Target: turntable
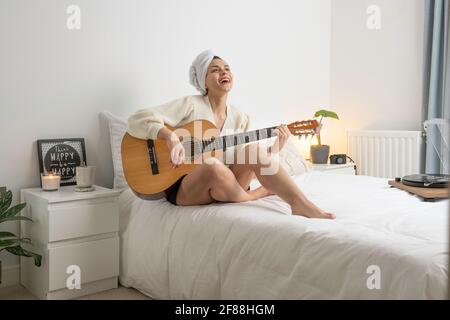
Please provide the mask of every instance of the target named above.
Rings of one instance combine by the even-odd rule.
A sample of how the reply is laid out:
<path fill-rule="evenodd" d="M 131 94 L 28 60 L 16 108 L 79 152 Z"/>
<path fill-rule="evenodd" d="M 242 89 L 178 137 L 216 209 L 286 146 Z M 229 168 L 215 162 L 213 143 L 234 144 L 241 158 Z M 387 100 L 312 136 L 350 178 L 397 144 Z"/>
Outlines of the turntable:
<path fill-rule="evenodd" d="M 448 187 L 450 178 L 450 175 L 438 174 L 419 174 L 417 175 L 409 175 L 402 178 L 397 178 L 388 182 L 390 186 L 409 192 L 418 196 L 422 198 L 426 201 L 434 201 L 438 199 L 444 199 L 449 197 L 449 191 Z"/>
<path fill-rule="evenodd" d="M 427 153 L 433 151 L 433 155 L 440 160 L 440 165 L 438 170 L 447 174 L 421 174 L 409 175 L 387 182 L 392 186 L 409 192 L 421 197 L 426 201 L 432 201 L 449 197 L 449 179 L 450 181 L 449 168 L 449 144 L 448 138 L 450 135 L 450 119 L 431 119 L 424 122 L 424 128 L 426 139 L 427 149 Z M 427 171 L 433 170 L 427 167 Z M 436 166 L 434 165 L 429 167 L 435 167 Z"/>
<path fill-rule="evenodd" d="M 403 184 L 406 185 L 415 187 L 434 188 L 447 188 L 449 184 L 450 175 L 440 174 L 418 174 L 414 175 L 410 175 L 406 176 L 401 179 Z"/>

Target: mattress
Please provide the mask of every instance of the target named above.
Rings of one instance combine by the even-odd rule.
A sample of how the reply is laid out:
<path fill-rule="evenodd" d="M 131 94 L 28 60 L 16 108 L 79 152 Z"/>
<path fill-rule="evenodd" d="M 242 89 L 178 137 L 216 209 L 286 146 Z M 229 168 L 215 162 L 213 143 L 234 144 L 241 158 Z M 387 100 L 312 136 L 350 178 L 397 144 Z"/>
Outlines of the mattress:
<path fill-rule="evenodd" d="M 425 203 L 418 197 L 388 186 L 386 179 L 363 176 L 342 175 L 312 171 L 293 177 L 306 196 L 321 208 L 336 215 L 336 220 L 320 220 L 291 215 L 289 206 L 276 196 L 243 203 L 217 203 L 205 206 L 180 207 L 172 205 L 165 200 L 147 201 L 138 198 L 129 189 L 122 192 L 119 202 L 120 210 L 121 263 L 120 278 L 121 285 L 133 287 L 155 299 L 445 299 L 448 280 L 448 199 Z"/>

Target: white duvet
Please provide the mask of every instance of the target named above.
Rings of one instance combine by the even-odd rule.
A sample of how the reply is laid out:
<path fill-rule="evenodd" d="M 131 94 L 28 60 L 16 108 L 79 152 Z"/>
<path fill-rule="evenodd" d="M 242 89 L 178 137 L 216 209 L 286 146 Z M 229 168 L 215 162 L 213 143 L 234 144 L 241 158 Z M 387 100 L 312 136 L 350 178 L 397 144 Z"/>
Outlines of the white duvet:
<path fill-rule="evenodd" d="M 275 196 L 245 203 L 186 207 L 173 206 L 165 200 L 145 201 L 138 198 L 128 189 L 120 195 L 121 270 L 120 281 L 124 286 L 132 286 L 155 299 L 445 299 L 448 279 L 448 199 L 432 203 L 422 201 L 417 197 L 400 190 L 389 188 L 386 179 L 361 176 L 331 174 L 314 171 L 295 177 L 295 181 L 312 201 L 325 210 L 336 214 L 336 221 L 311 219 L 291 215 L 288 205 Z"/>

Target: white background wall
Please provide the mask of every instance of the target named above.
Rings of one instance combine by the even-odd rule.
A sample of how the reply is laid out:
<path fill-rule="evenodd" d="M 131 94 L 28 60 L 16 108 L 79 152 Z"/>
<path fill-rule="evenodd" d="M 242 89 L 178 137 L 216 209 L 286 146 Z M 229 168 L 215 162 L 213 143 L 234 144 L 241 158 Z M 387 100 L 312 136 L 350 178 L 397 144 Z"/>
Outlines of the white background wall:
<path fill-rule="evenodd" d="M 153 106 L 195 92 L 188 84 L 188 68 L 195 55 L 207 48 L 215 48 L 231 65 L 236 75 L 236 85 L 231 97 L 234 104 L 251 116 L 254 127 L 272 125 L 297 119 L 310 118 L 318 106 L 328 105 L 330 100 L 330 0 L 213 1 L 209 0 L 135 0 L 131 1 L 115 0 L 0 0 L 0 185 L 5 185 L 14 191 L 14 201 L 18 201 L 20 188 L 39 186 L 36 139 L 85 137 L 88 164 L 97 166 L 97 184 L 112 187 L 112 166 L 107 132 L 97 114 L 105 109 L 122 116 L 127 116 L 139 108 Z M 71 3 L 81 7 L 81 31 L 69 31 L 66 27 L 66 9 Z M 2 253 L 0 259 L 8 266 L 17 264 L 19 259 Z M 11 223 L 6 228 L 17 233 L 17 226 Z"/>
<path fill-rule="evenodd" d="M 331 2 L 332 8 L 331 39 L 331 68 L 330 72 L 331 86 L 331 101 L 330 108 L 339 113 L 340 121 L 325 119 L 323 143 L 331 144 L 331 153 L 347 153 L 346 130 L 351 129 L 421 130 L 423 36 L 424 0 L 340 0 Z M 370 30 L 365 26 L 369 15 L 365 12 L 370 5 L 378 5 L 381 10 L 381 30 Z"/>

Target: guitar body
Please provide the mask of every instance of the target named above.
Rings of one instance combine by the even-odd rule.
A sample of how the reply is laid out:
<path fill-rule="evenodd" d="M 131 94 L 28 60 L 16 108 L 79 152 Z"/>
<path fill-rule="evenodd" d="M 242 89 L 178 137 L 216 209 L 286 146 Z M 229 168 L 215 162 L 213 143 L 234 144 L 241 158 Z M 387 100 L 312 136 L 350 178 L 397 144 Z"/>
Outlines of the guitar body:
<path fill-rule="evenodd" d="M 156 199 L 164 197 L 164 191 L 170 187 L 181 177 L 188 174 L 209 157 L 222 157 L 223 153 L 220 151 L 207 152 L 199 155 L 195 160 L 190 163 L 185 163 L 174 169 L 171 162 L 170 152 L 165 140 L 160 139 L 152 140 L 145 140 L 136 138 L 127 133 L 123 137 L 121 148 L 121 152 L 123 169 L 125 178 L 131 189 L 140 197 L 146 199 Z M 182 143 L 194 139 L 200 140 L 219 136 L 219 131 L 214 124 L 206 120 L 195 120 L 179 128 L 167 127 L 178 135 Z"/>

